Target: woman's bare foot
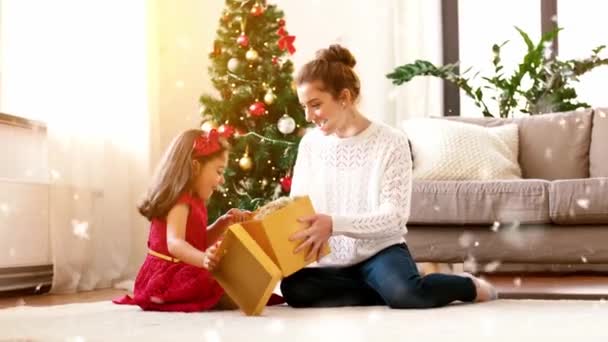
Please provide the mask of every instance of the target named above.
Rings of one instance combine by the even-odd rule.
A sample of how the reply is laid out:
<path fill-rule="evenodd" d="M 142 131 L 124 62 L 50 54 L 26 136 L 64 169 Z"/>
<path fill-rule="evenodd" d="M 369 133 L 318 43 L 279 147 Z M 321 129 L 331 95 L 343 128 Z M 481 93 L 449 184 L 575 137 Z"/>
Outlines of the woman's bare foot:
<path fill-rule="evenodd" d="M 489 301 L 497 299 L 498 295 L 496 288 L 484 279 L 476 277 L 471 274 L 467 273 L 461 273 L 460 276 L 467 277 L 471 279 L 475 285 L 477 295 L 474 301 L 477 302 L 482 302 Z"/>

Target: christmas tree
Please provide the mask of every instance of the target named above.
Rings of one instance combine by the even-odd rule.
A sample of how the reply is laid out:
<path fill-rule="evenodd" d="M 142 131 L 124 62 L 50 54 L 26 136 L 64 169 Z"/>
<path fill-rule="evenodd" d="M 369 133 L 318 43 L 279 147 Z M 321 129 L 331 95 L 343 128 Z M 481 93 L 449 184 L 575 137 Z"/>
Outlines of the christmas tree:
<path fill-rule="evenodd" d="M 303 135 L 306 125 L 302 109 L 298 101 L 292 77 L 293 63 L 287 58 L 296 51 L 293 45 L 295 37 L 288 34 L 283 12 L 262 0 L 226 0 L 226 6 L 220 21 L 210 58 L 212 63 L 209 69 L 213 84 L 219 94 L 215 96 L 207 94 L 200 97 L 203 131 L 215 128 L 230 140 L 232 147 L 228 167 L 225 173 L 226 182 L 221 190 L 214 194 L 208 205 L 209 223 L 213 221 L 231 207 L 253 210 L 271 200 L 290 193 L 292 168 L 295 161 L 299 141 Z"/>

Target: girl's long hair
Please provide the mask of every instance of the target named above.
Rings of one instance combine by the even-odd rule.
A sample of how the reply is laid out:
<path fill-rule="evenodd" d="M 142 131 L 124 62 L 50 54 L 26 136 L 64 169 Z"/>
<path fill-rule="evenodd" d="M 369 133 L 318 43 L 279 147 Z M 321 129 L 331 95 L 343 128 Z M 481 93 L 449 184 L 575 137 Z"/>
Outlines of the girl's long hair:
<path fill-rule="evenodd" d="M 164 218 L 175 204 L 180 196 L 191 189 L 191 182 L 193 181 L 192 154 L 193 146 L 195 138 L 206 133 L 202 130 L 192 129 L 183 132 L 174 138 L 162 157 L 152 179 L 151 184 L 142 200 L 138 203 L 137 208 L 140 213 L 150 221 L 155 218 Z M 220 140 L 221 149 L 216 152 L 206 156 L 196 158 L 202 165 L 226 152 L 229 148 L 228 143 L 222 137 Z"/>

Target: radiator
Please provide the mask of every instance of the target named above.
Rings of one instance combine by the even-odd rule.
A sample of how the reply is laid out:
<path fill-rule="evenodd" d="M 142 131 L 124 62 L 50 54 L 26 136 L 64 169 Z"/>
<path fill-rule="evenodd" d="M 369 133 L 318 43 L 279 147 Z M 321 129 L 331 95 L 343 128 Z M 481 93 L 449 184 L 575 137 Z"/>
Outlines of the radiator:
<path fill-rule="evenodd" d="M 32 289 L 37 290 L 48 289 L 52 281 L 53 272 L 49 226 L 49 205 L 48 158 L 46 132 L 43 125 L 26 120 L 0 113 L 0 144 L 3 150 L 0 156 L 0 293 L 12 291 Z"/>

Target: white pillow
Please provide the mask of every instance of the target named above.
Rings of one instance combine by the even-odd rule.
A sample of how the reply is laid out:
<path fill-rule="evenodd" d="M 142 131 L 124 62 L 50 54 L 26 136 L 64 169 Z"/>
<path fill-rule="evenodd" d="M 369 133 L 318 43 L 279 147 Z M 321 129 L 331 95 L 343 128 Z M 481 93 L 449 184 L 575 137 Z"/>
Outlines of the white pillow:
<path fill-rule="evenodd" d="M 518 126 L 514 124 L 508 124 L 496 127 L 484 127 L 478 125 L 442 119 L 413 119 L 404 121 L 403 128 L 408 136 L 412 148 L 413 162 L 413 175 L 415 179 L 436 180 L 478 180 L 511 179 L 521 178 L 521 170 L 518 163 Z"/>

